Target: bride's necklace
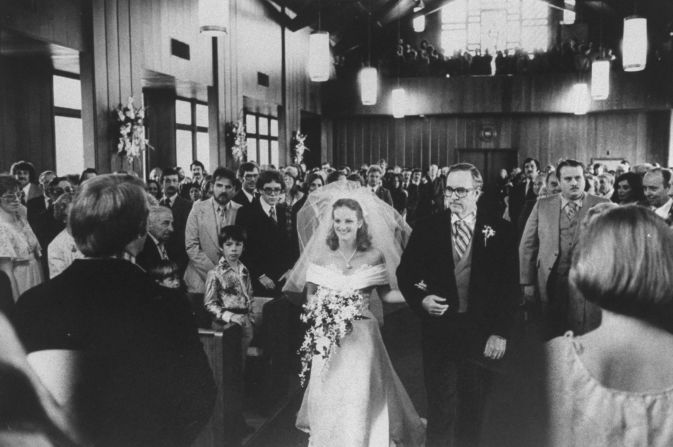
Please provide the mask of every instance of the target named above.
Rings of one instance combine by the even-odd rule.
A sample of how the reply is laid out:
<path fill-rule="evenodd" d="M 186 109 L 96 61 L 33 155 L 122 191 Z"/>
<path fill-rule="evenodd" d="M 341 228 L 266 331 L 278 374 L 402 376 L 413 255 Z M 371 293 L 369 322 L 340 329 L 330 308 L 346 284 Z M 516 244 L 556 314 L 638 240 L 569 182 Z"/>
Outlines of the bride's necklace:
<path fill-rule="evenodd" d="M 344 260 L 346 264 L 346 269 L 352 269 L 352 266 L 350 262 L 357 252 L 358 251 L 357 248 L 356 248 L 351 255 L 347 258 L 341 251 L 342 250 L 337 249 L 337 251 L 341 256 Z"/>

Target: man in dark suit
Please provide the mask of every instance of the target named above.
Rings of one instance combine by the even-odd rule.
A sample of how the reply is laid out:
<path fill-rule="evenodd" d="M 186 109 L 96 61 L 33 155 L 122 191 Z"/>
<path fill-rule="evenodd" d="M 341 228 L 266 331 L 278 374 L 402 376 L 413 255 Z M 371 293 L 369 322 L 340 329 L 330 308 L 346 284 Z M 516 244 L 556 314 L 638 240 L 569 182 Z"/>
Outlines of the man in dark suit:
<path fill-rule="evenodd" d="M 389 190 L 381 185 L 381 180 L 383 173 L 383 171 L 379 165 L 373 165 L 368 168 L 367 174 L 367 184 L 374 194 L 382 200 L 392 206 L 393 205 L 392 198 Z"/>
<path fill-rule="evenodd" d="M 256 295 L 269 296 L 279 296 L 282 287 L 278 283 L 284 279 L 288 270 L 292 267 L 290 259 L 290 241 L 285 226 L 287 209 L 279 203 L 284 186 L 283 176 L 277 171 L 264 171 L 259 176 L 257 183 L 257 189 L 261 191 L 261 196 L 250 204 L 239 209 L 236 219 L 236 224 L 245 228 L 248 236 L 248 241 L 241 260 L 249 270 L 252 278 L 253 286 Z"/>
<path fill-rule="evenodd" d="M 522 182 L 513 186 L 509 196 L 509 212 L 510 222 L 516 225 L 521 212 L 526 201 L 534 200 L 538 197 L 534 187 L 535 178 L 538 174 L 540 165 L 538 160 L 532 158 L 528 158 L 524 161 L 523 170 L 524 178 Z"/>
<path fill-rule="evenodd" d="M 178 172 L 172 168 L 168 168 L 163 171 L 162 180 L 163 197 L 160 201 L 160 205 L 170 208 L 173 215 L 173 223 L 174 231 L 166 244 L 166 248 L 169 258 L 174 261 L 178 266 L 181 277 L 184 272 L 188 263 L 188 259 L 185 247 L 185 231 L 187 219 L 192 207 L 192 202 L 179 196 L 178 192 L 179 182 Z"/>
<path fill-rule="evenodd" d="M 32 219 L 38 214 L 46 210 L 50 206 L 54 199 L 48 196 L 48 189 L 49 185 L 56 175 L 52 170 L 42 171 L 38 179 L 38 180 L 42 195 L 34 197 L 26 202 L 27 216 L 29 223 L 31 223 Z"/>
<path fill-rule="evenodd" d="M 271 384 L 265 392 L 270 400 L 286 392 L 291 362 L 298 347 L 301 342 L 299 316 L 300 310 L 280 294 L 287 273 L 292 266 L 291 242 L 286 227 L 286 213 L 290 212 L 280 202 L 284 184 L 283 176 L 279 171 L 269 170 L 261 173 L 257 180 L 256 189 L 261 192 L 261 196 L 250 204 L 239 209 L 236 218 L 236 224 L 242 226 L 247 232 L 247 242 L 241 261 L 249 270 L 255 295 L 275 298 L 263 306 L 263 324 L 259 330 L 258 337 L 268 363 L 267 368 Z"/>
<path fill-rule="evenodd" d="M 33 207 L 33 214 L 28 214 L 29 223 L 34 232 L 43 251 L 42 264 L 45 272 L 48 272 L 47 255 L 47 248 L 52 241 L 65 227 L 65 223 L 54 216 L 54 203 L 63 193 L 73 193 L 73 186 L 66 177 L 54 177 L 47 186 L 45 192 L 50 201 L 49 205 L 45 207 L 42 211 L 36 213 L 35 200 L 44 201 L 44 197 L 40 196 L 30 200 L 29 202 Z"/>
<path fill-rule="evenodd" d="M 241 189 L 236 194 L 232 200 L 237 203 L 244 206 L 250 204 L 258 197 L 259 197 L 257 189 L 257 182 L 259 175 L 259 169 L 256 163 L 252 162 L 245 162 L 240 165 L 237 173 L 239 180 L 241 183 Z"/>
<path fill-rule="evenodd" d="M 162 206 L 156 206 L 150 208 L 148 219 L 148 236 L 145 241 L 143 249 L 136 257 L 136 264 L 140 266 L 147 271 L 158 264 L 161 260 L 171 260 L 166 249 L 166 245 L 174 231 L 173 226 L 173 214 L 169 208 Z"/>
<path fill-rule="evenodd" d="M 459 445 L 477 445 L 485 398 L 484 393 L 491 376 L 484 366 L 502 358 L 506 352 L 514 300 L 518 292 L 516 281 L 516 253 L 511 225 L 499 217 L 489 215 L 476 206 L 483 182 L 480 172 L 472 165 L 464 163 L 451 166 L 447 177 L 445 194 L 446 210 L 417 221 L 397 271 L 399 287 L 409 305 L 421 318 L 424 373 L 428 400 L 428 446 L 450 445 L 454 436 Z"/>

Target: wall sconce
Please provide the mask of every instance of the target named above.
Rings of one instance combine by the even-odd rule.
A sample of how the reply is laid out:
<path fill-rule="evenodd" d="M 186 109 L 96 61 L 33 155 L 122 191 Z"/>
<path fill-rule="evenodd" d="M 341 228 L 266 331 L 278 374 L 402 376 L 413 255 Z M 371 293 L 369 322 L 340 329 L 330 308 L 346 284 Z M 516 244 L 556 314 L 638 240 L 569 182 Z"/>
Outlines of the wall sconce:
<path fill-rule="evenodd" d="M 313 32 L 309 37 L 309 50 L 308 71 L 311 82 L 323 82 L 329 79 L 331 64 L 331 60 L 329 42 L 329 33 L 325 31 Z"/>
<path fill-rule="evenodd" d="M 636 71 L 640 71 L 644 69 L 646 65 L 647 53 L 647 19 L 639 16 L 631 16 L 624 19 L 623 28 L 623 45 L 622 50 L 623 70 L 629 72 Z"/>
<path fill-rule="evenodd" d="M 363 67 L 359 73 L 359 78 L 361 101 L 363 105 L 375 105 L 377 101 L 378 89 L 378 72 L 376 68 L 372 67 Z"/>
<path fill-rule="evenodd" d="M 610 87 L 610 61 L 605 59 L 601 60 L 596 60 L 592 63 L 591 76 L 591 97 L 595 100 L 603 100 L 608 99 Z"/>
<path fill-rule="evenodd" d="M 198 7 L 198 12 L 200 32 L 205 34 L 216 35 L 227 33 L 227 29 L 229 22 L 229 0 L 199 0 Z"/>
<path fill-rule="evenodd" d="M 573 86 L 572 96 L 574 109 L 573 113 L 576 115 L 584 115 L 588 112 L 589 108 L 589 99 L 590 101 L 589 91 L 588 87 L 586 83 L 578 83 Z"/>
<path fill-rule="evenodd" d="M 406 93 L 404 89 L 399 87 L 392 90 L 392 95 L 391 99 L 392 107 L 392 113 L 394 118 L 402 118 L 406 115 L 407 105 L 407 100 Z"/>

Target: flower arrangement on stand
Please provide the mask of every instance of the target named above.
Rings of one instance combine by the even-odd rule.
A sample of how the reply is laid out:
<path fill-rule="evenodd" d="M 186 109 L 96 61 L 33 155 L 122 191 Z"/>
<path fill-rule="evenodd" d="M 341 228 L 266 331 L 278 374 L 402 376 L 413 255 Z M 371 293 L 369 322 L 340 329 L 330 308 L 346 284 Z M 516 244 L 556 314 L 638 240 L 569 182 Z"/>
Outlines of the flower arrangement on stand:
<path fill-rule="evenodd" d="M 127 104 L 124 106 L 120 104 L 113 112 L 115 117 L 117 132 L 117 154 L 121 157 L 126 157 L 131 164 L 135 159 L 141 157 L 147 147 L 152 148 L 149 143 L 145 135 L 145 107 L 135 107 L 133 98 L 129 97 Z"/>
<path fill-rule="evenodd" d="M 230 149 L 233 157 L 236 162 L 239 163 L 247 159 L 247 136 L 244 123 L 240 118 L 237 122 L 231 122 L 227 124 L 227 145 Z"/>
<path fill-rule="evenodd" d="M 309 151 L 308 147 L 305 145 L 306 135 L 301 133 L 298 129 L 294 134 L 291 144 L 292 150 L 292 155 L 293 163 L 298 165 L 302 163 L 304 154 L 305 151 Z"/>
<path fill-rule="evenodd" d="M 302 368 L 299 376 L 302 387 L 310 376 L 311 369 L 319 367 L 323 371 L 326 366 L 333 348 L 341 345 L 341 340 L 352 331 L 353 321 L 368 318 L 362 315 L 363 297 L 358 291 L 349 290 L 339 291 L 320 286 L 314 295 L 309 298 L 308 303 L 303 306 L 304 310 L 300 319 L 309 326 L 299 351 Z"/>

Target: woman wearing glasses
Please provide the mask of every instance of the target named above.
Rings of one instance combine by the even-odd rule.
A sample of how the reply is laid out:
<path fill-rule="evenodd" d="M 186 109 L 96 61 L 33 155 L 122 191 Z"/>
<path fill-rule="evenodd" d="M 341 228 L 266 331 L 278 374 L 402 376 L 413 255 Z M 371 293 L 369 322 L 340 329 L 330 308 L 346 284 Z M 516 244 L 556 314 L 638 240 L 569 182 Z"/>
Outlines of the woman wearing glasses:
<path fill-rule="evenodd" d="M 25 208 L 20 203 L 21 194 L 19 182 L 10 175 L 0 175 L 0 270 L 6 274 L 10 282 L 14 301 L 23 292 L 43 282 L 43 274 L 39 260 L 41 255 L 41 249 L 37 239 L 27 221 Z"/>

